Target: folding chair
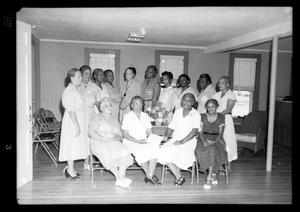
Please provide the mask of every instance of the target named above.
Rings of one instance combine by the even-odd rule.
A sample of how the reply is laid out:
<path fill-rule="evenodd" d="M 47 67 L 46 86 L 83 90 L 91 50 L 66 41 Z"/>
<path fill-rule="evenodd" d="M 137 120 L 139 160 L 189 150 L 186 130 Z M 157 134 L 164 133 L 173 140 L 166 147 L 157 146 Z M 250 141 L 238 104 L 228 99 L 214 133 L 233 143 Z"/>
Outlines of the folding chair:
<path fill-rule="evenodd" d="M 59 147 L 60 130 L 57 130 L 49 129 L 45 124 L 39 113 L 34 113 L 33 115 L 35 122 L 36 123 L 38 127 L 38 131 L 40 132 L 52 134 L 55 138 L 56 141 L 55 144 L 56 149 L 60 148 Z"/>
<path fill-rule="evenodd" d="M 194 161 L 192 166 L 191 167 L 191 171 L 190 169 L 186 170 L 180 170 L 183 171 L 189 171 L 191 174 L 191 186 L 193 183 L 194 175 L 195 171 L 195 167 L 197 171 L 196 173 L 197 183 L 198 181 L 198 174 L 197 163 L 198 162 Z M 162 165 L 162 170 L 161 183 L 163 183 L 164 178 L 164 174 L 168 172 L 166 171 L 170 169 L 165 165 Z"/>
<path fill-rule="evenodd" d="M 39 113 L 40 116 L 43 122 L 48 129 L 49 130 L 60 130 L 61 128 L 61 122 L 57 120 L 55 116 L 51 111 L 47 109 L 47 110 L 43 108 L 40 108 Z"/>
<path fill-rule="evenodd" d="M 32 129 L 33 135 L 33 144 L 35 143 L 36 145 L 34 153 L 35 155 L 39 144 L 41 144 L 42 148 L 44 149 L 46 153 L 50 158 L 51 159 L 55 166 L 57 166 L 57 160 L 56 158 L 49 147 L 47 143 L 51 143 L 52 144 L 58 149 L 56 142 L 57 141 L 54 135 L 50 133 L 46 132 L 41 132 L 36 121 L 35 119 L 34 122 Z"/>

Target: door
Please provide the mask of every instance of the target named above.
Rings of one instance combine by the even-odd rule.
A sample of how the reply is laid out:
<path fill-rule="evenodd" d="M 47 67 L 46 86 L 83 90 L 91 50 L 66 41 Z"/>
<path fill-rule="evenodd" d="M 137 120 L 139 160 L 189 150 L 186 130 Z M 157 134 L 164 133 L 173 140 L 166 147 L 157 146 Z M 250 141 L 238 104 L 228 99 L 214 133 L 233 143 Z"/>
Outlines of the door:
<path fill-rule="evenodd" d="M 31 130 L 32 126 L 32 88 L 31 79 L 32 75 L 31 71 L 31 26 L 21 21 L 17 21 L 17 86 L 17 189 L 23 185 L 32 180 L 33 176 L 32 149 L 32 134 Z"/>

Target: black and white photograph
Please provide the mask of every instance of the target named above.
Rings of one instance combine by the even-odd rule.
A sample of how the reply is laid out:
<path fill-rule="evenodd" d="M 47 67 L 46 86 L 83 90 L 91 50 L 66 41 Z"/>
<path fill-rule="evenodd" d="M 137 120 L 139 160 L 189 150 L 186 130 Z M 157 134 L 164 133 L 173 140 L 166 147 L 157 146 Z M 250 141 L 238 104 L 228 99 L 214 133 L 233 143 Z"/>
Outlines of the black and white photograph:
<path fill-rule="evenodd" d="M 293 204 L 292 185 L 292 118 L 293 96 L 292 92 L 293 44 L 293 6 L 157 6 L 129 7 L 23 7 L 16 11 L 16 137 L 16 205 L 72 205 L 209 204 L 259 205 L 264 204 L 289 205 Z"/>

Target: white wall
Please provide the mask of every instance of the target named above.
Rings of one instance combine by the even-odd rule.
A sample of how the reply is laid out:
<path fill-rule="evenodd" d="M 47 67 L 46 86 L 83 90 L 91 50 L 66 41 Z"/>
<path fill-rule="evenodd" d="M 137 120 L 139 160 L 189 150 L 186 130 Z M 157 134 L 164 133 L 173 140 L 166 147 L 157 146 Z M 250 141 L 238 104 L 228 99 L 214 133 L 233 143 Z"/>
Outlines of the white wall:
<path fill-rule="evenodd" d="M 47 108 L 53 111 L 58 119 L 62 117 L 59 111 L 59 103 L 64 87 L 64 79 L 68 70 L 73 67 L 81 67 L 84 63 L 84 48 L 93 48 L 116 49 L 120 49 L 120 66 L 121 74 L 120 78 L 120 84 L 124 83 L 122 75 L 126 67 L 133 66 L 137 69 L 137 79 L 142 81 L 144 76 L 144 72 L 147 66 L 151 64 L 155 64 L 155 59 L 154 50 L 189 51 L 189 68 L 188 73 L 191 79 L 191 86 L 196 87 L 196 81 L 201 73 L 207 73 L 211 75 L 214 85 L 221 75 L 228 75 L 229 71 L 229 53 L 209 54 L 204 54 L 203 50 L 175 48 L 144 47 L 132 46 L 102 45 L 81 44 L 53 42 L 40 41 L 40 64 L 41 86 L 41 107 Z M 282 96 L 289 95 L 290 73 L 291 59 L 292 54 L 278 53 L 278 60 L 277 95 Z M 266 108 L 268 85 L 269 62 L 270 58 L 268 52 L 247 52 L 250 53 L 257 53 L 262 55 L 259 106 L 259 110 L 265 110 Z"/>

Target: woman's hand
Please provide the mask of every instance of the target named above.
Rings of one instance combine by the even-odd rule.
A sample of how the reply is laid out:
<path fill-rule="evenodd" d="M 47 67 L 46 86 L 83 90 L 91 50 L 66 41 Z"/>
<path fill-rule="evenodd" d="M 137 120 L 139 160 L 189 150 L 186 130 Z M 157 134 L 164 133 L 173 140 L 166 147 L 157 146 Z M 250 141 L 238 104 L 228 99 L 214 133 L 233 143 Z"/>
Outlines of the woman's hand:
<path fill-rule="evenodd" d="M 208 140 L 204 140 L 203 143 L 204 143 L 204 147 L 207 147 L 209 144 Z"/>
<path fill-rule="evenodd" d="M 179 140 L 178 142 L 178 140 L 174 142 L 174 145 L 179 145 L 183 144 L 182 141 L 183 140 Z"/>
<path fill-rule="evenodd" d="M 139 140 L 138 140 L 140 144 L 146 144 L 146 142 L 147 144 L 146 139 L 141 139 Z"/>

